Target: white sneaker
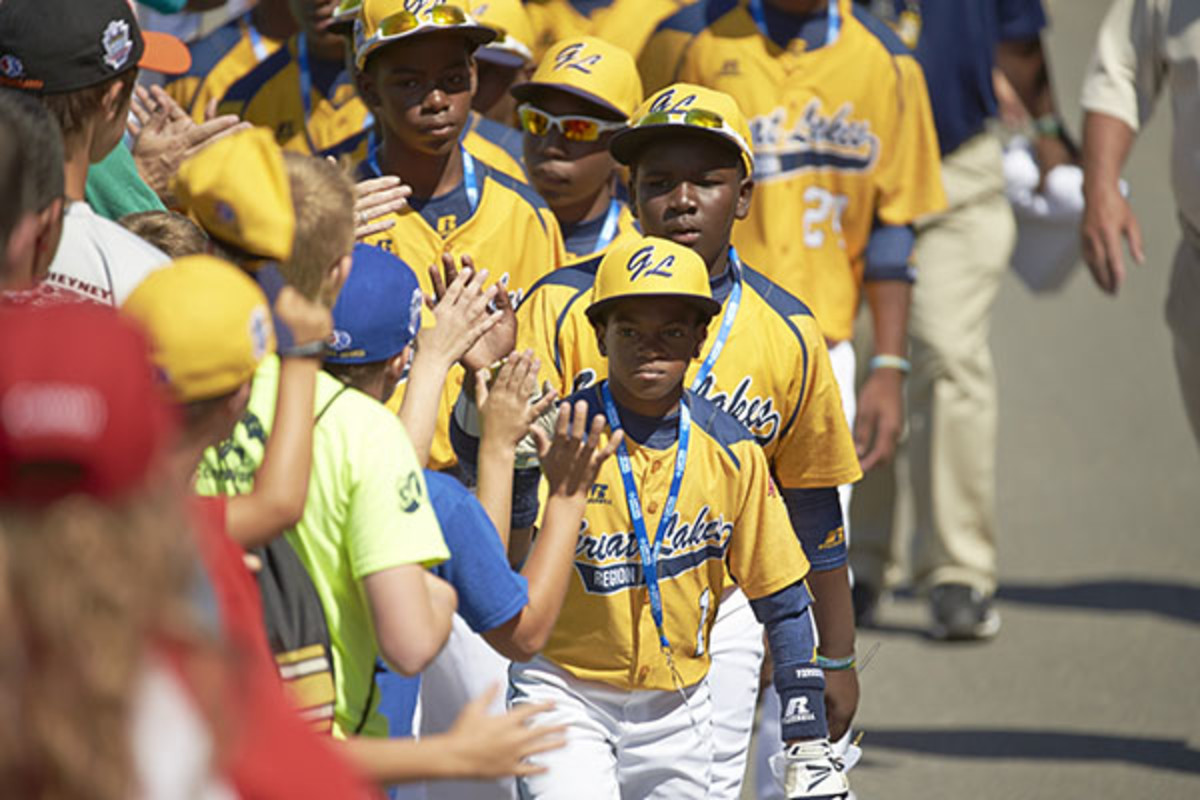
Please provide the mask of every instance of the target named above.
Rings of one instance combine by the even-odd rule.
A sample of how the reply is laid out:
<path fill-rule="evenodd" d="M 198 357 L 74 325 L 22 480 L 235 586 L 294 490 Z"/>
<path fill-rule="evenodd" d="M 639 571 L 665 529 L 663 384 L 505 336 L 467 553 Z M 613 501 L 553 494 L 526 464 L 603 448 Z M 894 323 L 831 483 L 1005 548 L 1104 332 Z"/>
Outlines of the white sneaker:
<path fill-rule="evenodd" d="M 781 776 L 785 796 L 790 800 L 842 800 L 848 797 L 850 791 L 841 760 L 834 756 L 828 740 L 814 740 L 788 745 L 782 754 L 774 756 L 779 761 L 772 765 L 777 776 Z"/>

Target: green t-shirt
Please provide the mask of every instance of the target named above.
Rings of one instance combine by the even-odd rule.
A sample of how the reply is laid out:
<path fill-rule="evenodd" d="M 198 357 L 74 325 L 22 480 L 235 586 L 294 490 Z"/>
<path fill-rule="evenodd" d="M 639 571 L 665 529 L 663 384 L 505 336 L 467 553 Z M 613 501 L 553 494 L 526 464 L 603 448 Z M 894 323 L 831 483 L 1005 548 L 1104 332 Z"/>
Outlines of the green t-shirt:
<path fill-rule="evenodd" d="M 383 405 L 355 389 L 350 389 L 325 372 L 319 372 L 316 386 L 315 413 L 322 415 L 314 428 L 313 462 L 303 519 L 286 534 L 310 575 L 323 604 L 332 644 L 336 679 L 335 736 L 346 736 L 358 729 L 371 695 L 378 649 L 362 579 L 368 575 L 403 564 L 431 566 L 450 558 L 431 504 L 421 468 L 401 421 Z M 248 409 L 229 440 L 206 452 L 198 473 L 197 490 L 202 494 L 244 494 L 252 490 L 255 472 L 262 463 L 266 440 L 273 423 L 279 373 L 278 357 L 265 358 L 255 375 Z M 386 737 L 387 722 L 377 711 L 377 692 L 362 734 Z"/>
<path fill-rule="evenodd" d="M 115 222 L 127 214 L 146 211 L 162 211 L 166 208 L 153 190 L 142 180 L 130 151 L 122 141 L 105 159 L 90 167 L 85 190 L 86 200 L 96 213 Z"/>

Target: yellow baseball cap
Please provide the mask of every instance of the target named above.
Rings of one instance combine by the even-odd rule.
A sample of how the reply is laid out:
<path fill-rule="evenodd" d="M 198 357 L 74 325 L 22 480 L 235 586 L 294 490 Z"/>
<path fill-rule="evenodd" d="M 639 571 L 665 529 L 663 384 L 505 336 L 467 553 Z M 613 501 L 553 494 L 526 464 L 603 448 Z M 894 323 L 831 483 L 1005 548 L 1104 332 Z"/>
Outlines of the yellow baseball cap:
<path fill-rule="evenodd" d="M 730 95 L 701 86 L 684 83 L 676 83 L 661 90 L 645 100 L 632 114 L 629 127 L 614 134 L 609 146 L 615 160 L 628 166 L 640 148 L 649 140 L 660 135 L 674 136 L 683 130 L 714 136 L 734 146 L 741 156 L 747 175 L 753 175 L 754 160 L 748 123 L 736 101 Z"/>
<path fill-rule="evenodd" d="M 404 0 L 364 0 L 354 27 L 354 41 L 356 65 L 361 71 L 369 54 L 388 44 L 416 36 L 442 32 L 452 32 L 462 34 L 472 46 L 485 45 L 498 37 L 493 29 L 479 23 L 461 6 L 449 3 L 433 3 L 423 0 L 416 11 L 408 10 L 411 3 Z"/>
<path fill-rule="evenodd" d="M 532 24 L 521 0 L 473 0 L 469 10 L 476 21 L 494 30 L 498 37 L 476 52 L 476 58 L 504 66 L 516 68 L 532 63 L 534 59 L 531 45 L 534 40 Z"/>
<path fill-rule="evenodd" d="M 239 268 L 214 256 L 200 255 L 181 258 L 147 276 L 126 301 L 121 311 L 142 324 L 151 339 L 152 360 L 161 371 L 176 401 L 185 403 L 217 397 L 235 390 L 251 378 L 261 360 L 276 347 L 268 301 L 259 286 Z"/>
<path fill-rule="evenodd" d="M 213 238 L 253 256 L 280 261 L 287 261 L 292 255 L 296 225 L 294 209 L 282 151 L 267 128 L 251 128 L 216 141 L 183 163 L 172 181 L 171 190 L 181 204 Z"/>
<path fill-rule="evenodd" d="M 709 317 L 716 315 L 722 307 L 712 296 L 707 268 L 703 258 L 686 246 L 659 237 L 630 235 L 621 239 L 607 251 L 597 269 L 590 304 L 584 312 L 594 322 L 597 314 L 610 304 L 622 298 L 648 296 L 682 298 L 692 302 Z"/>
<path fill-rule="evenodd" d="M 549 49 L 530 80 L 513 86 L 511 93 L 518 101 L 529 101 L 539 89 L 550 88 L 566 92 L 610 110 L 624 118 L 628 119 L 642 100 L 643 89 L 636 62 L 626 50 L 595 37 L 581 36 L 560 41 Z"/>

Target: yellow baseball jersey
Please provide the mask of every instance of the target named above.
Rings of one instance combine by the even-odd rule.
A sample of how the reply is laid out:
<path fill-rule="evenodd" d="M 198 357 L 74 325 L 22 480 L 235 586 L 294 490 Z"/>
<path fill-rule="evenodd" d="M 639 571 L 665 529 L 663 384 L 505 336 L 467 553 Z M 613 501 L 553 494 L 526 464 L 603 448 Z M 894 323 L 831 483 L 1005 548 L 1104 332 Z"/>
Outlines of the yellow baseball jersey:
<path fill-rule="evenodd" d="M 765 597 L 804 579 L 810 566 L 793 533 L 782 498 L 775 487 L 762 449 L 738 422 L 701 396 L 684 394 L 693 418 L 686 464 L 675 511 L 666 528 L 657 567 L 664 614 L 664 629 L 683 685 L 692 686 L 706 676 L 710 661 L 708 642 L 728 572 L 750 599 Z M 590 491 L 574 561 L 574 569 L 559 617 L 542 654 L 580 679 L 601 681 L 623 689 L 672 690 L 675 684 L 659 643 L 642 572 L 642 563 L 616 458 L 607 459 Z M 649 536 L 655 538 L 671 483 L 677 448 L 677 420 L 668 420 L 640 444 L 627 432 L 626 441 Z M 604 405 L 595 386 L 573 397 L 589 402 L 589 416 L 604 413 Z"/>
<path fill-rule="evenodd" d="M 856 481 L 862 475 L 845 417 L 822 331 L 806 306 L 760 273 L 742 265 L 742 297 L 729 335 L 709 377 L 695 391 L 745 426 L 764 449 L 776 480 L 785 488 L 826 488 Z M 518 311 L 518 348 L 532 348 L 543 364 L 540 379 L 548 381 L 564 395 L 582 390 L 607 376 L 607 361 L 599 353 L 593 328 L 585 315 L 599 258 L 565 267 L 540 280 Z M 722 320 L 718 315 L 711 323 L 702 358 L 690 366 L 684 384 L 690 386 L 713 344 Z M 714 295 L 728 309 L 732 274 L 727 272 L 714 285 Z"/>
<path fill-rule="evenodd" d="M 696 0 L 527 0 L 526 8 L 533 26 L 535 45 L 535 62 L 540 61 L 546 50 L 556 42 L 584 35 L 595 36 L 625 49 L 636 58 L 658 23 Z"/>
<path fill-rule="evenodd" d="M 198 123 L 204 121 L 205 109 L 212 100 L 222 98 L 229 88 L 277 50 L 282 45 L 282 40 L 262 36 L 253 25 L 251 14 L 247 13 L 231 21 L 189 45 L 192 61 L 189 71 L 168 81 L 163 89 Z"/>
<path fill-rule="evenodd" d="M 519 304 L 530 287 L 541 277 L 560 266 L 565 258 L 561 236 L 551 211 L 533 189 L 476 159 L 476 179 L 479 190 L 477 205 L 472 212 L 467 201 L 446 202 L 466 193 L 462 185 L 445 197 L 433 200 L 448 211 L 430 221 L 412 206 L 388 216 L 394 227 L 367 238 L 366 242 L 394 253 L 414 270 L 425 293 L 434 291 L 426 268 L 440 264 L 441 254 L 472 255 L 478 267 L 488 269 L 493 280 L 504 284 L 514 304 Z M 439 426 L 432 448 L 430 468 L 443 469 L 456 463 L 449 439 L 448 424 L 462 379 L 461 368 L 454 368 L 440 403 Z M 379 173 L 373 160 L 360 165 L 359 178 L 376 177 Z M 403 383 L 387 405 L 397 410 L 403 396 Z M 432 316 L 424 310 L 423 324 L 432 324 Z"/>
<path fill-rule="evenodd" d="M 746 260 L 759 265 L 771 279 L 808 303 L 831 341 L 849 340 L 859 303 L 867 243 L 874 225 L 905 225 L 946 205 L 939 172 L 939 150 L 924 78 L 918 63 L 890 29 L 848 0 L 837 0 L 842 27 L 833 42 L 809 49 L 800 37 L 783 48 L 761 33 L 744 0 L 706 0 L 663 22 L 644 48 L 638 65 L 648 94 L 678 80 L 707 86 L 736 97 L 749 122 L 755 156 L 756 189 L 749 218 L 735 225 L 732 239 Z"/>
<path fill-rule="evenodd" d="M 523 164 L 522 137 L 520 131 L 487 118 L 472 110 L 465 129 L 463 143 L 471 154 L 502 173 L 524 183 L 528 182 Z"/>
<path fill-rule="evenodd" d="M 594 220 L 573 225 L 560 225 L 569 264 L 603 255 L 616 242 L 629 235 L 641 235 L 637 221 L 627 203 L 619 197 L 614 199 L 616 215 L 615 227 L 610 238 L 606 238 L 604 229 L 607 222 L 607 212 Z"/>
<path fill-rule="evenodd" d="M 357 93 L 353 79 L 342 62 L 334 63 L 316 59 L 307 51 L 302 34 L 297 34 L 228 89 L 218 105 L 219 112 L 236 114 L 251 123 L 271 129 L 279 145 L 287 150 L 315 155 L 339 157 L 346 154 L 354 161 L 361 161 L 366 155 L 369 131 L 373 123 L 372 115 Z M 309 92 L 301 91 L 304 83 L 309 84 Z"/>

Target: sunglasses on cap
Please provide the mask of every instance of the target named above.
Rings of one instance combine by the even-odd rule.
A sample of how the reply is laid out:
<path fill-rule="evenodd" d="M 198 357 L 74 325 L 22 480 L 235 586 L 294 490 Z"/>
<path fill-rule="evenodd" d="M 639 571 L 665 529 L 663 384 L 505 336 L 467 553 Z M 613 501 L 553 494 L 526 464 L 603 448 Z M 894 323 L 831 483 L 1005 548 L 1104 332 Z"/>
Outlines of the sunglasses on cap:
<path fill-rule="evenodd" d="M 551 128 L 557 128 L 566 140 L 576 142 L 596 142 L 603 133 L 618 130 L 626 127 L 626 123 L 600 119 L 581 115 L 568 115 L 558 116 L 550 114 L 527 103 L 518 106 L 518 114 L 523 130 L 535 136 L 542 137 L 547 136 Z"/>
<path fill-rule="evenodd" d="M 452 27 L 464 25 L 469 21 L 466 12 L 458 6 L 450 5 L 437 5 L 421 16 L 408 10 L 401 11 L 384 18 L 379 24 L 378 35 L 383 38 L 396 37 L 410 32 L 424 25 L 432 25 L 438 27 Z"/>
<path fill-rule="evenodd" d="M 708 129 L 722 130 L 726 127 L 723 117 L 717 113 L 701 109 L 691 109 L 678 111 L 655 111 L 648 113 L 634 122 L 633 128 L 654 125 L 677 124 Z"/>

